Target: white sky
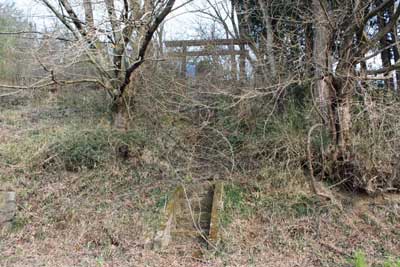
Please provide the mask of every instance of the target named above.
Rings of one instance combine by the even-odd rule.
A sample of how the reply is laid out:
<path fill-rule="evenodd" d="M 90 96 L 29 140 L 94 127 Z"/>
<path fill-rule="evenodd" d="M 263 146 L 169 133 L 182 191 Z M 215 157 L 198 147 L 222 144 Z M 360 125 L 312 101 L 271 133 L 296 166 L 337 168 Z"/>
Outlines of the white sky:
<path fill-rule="evenodd" d="M 167 22 L 165 28 L 166 39 L 193 39 L 194 35 L 196 35 L 196 29 L 199 24 L 208 24 L 209 20 L 200 17 L 191 12 L 192 11 L 200 6 L 205 7 L 205 0 L 194 0 L 192 4 L 186 6 L 174 12 L 167 18 Z M 51 17 L 53 17 L 50 13 L 47 8 L 42 5 L 38 0 L 0 0 L 0 3 L 14 2 L 18 8 L 30 17 L 32 17 L 39 29 L 44 27 L 45 24 L 52 23 Z M 188 0 L 176 0 L 175 7 L 179 6 Z M 193 6 L 193 4 L 198 6 Z"/>
<path fill-rule="evenodd" d="M 167 19 L 165 30 L 165 40 L 178 39 L 195 39 L 197 34 L 196 29 L 200 25 L 210 25 L 210 20 L 205 18 L 197 13 L 193 13 L 193 10 L 197 10 L 201 8 L 210 10 L 210 6 L 206 4 L 206 0 L 195 0 L 190 4 L 180 9 L 171 14 Z M 39 3 L 40 0 L 0 0 L 0 3 L 5 3 L 14 2 L 19 9 L 29 16 L 32 17 L 39 29 L 43 29 L 45 24 L 51 26 L 53 17 L 46 7 Z M 371 66 L 379 66 L 381 61 L 379 56 L 370 59 L 367 63 Z M 176 0 L 175 7 L 179 6 L 189 0 Z M 228 0 L 211 0 L 215 3 L 220 4 Z"/>

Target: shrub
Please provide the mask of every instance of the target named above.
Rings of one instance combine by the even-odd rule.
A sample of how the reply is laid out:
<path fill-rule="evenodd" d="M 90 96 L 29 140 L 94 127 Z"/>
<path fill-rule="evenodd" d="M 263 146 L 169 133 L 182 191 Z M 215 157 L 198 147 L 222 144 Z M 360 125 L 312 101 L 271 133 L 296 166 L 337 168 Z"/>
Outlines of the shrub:
<path fill-rule="evenodd" d="M 116 132 L 115 130 L 102 127 L 98 127 L 94 129 L 79 129 L 74 127 L 68 129 L 59 136 L 57 136 L 49 146 L 46 152 L 45 167 L 53 166 L 61 166 L 70 171 L 76 171 L 83 168 L 92 169 L 107 162 L 116 157 L 117 148 L 123 145 L 128 149 L 126 151 L 133 150 L 144 142 L 144 138 L 141 133 L 132 131 L 125 133 Z"/>
<path fill-rule="evenodd" d="M 61 138 L 50 145 L 49 149 L 51 154 L 55 155 L 60 162 L 64 165 L 67 170 L 76 170 L 80 168 L 86 168 L 91 169 L 108 158 L 109 146 L 107 134 L 103 129 L 96 129 L 93 131 L 73 131 L 65 133 Z"/>

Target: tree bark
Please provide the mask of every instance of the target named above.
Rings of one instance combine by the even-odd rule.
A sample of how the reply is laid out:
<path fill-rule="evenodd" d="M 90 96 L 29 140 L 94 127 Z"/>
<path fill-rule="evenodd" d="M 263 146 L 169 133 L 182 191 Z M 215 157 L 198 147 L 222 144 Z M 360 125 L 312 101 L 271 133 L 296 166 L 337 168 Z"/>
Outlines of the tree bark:
<path fill-rule="evenodd" d="M 390 49 L 391 53 L 390 54 L 391 61 L 391 65 L 395 64 L 399 61 L 400 57 L 399 52 L 398 45 L 397 26 L 397 25 L 393 27 L 388 34 L 387 42 L 391 45 Z M 393 84 L 391 85 L 392 89 L 398 92 L 400 88 L 400 71 L 396 69 L 395 74 L 396 83 L 394 80 L 394 77 L 392 77 Z M 388 9 L 388 19 L 392 19 L 395 6 L 395 5 L 394 1 L 393 3 Z"/>
<path fill-rule="evenodd" d="M 315 17 L 313 37 L 313 59 L 314 79 L 315 81 L 313 90 L 314 92 L 314 99 L 317 104 L 324 122 L 329 128 L 332 139 L 332 143 L 337 143 L 339 137 L 337 133 L 337 102 L 336 100 L 337 96 L 334 87 L 332 86 L 333 82 L 333 77 L 330 72 L 329 58 L 331 54 L 330 37 L 330 30 L 328 26 L 328 20 L 325 13 L 325 9 L 327 8 L 328 4 L 326 0 L 312 0 L 312 6 Z"/>
<path fill-rule="evenodd" d="M 85 14 L 85 19 L 89 29 L 89 31 L 92 35 L 93 34 L 94 24 L 94 20 L 92 4 L 91 0 L 84 0 L 83 3 Z"/>
<path fill-rule="evenodd" d="M 265 3 L 263 0 L 259 0 L 259 4 L 261 8 L 262 13 L 267 35 L 266 38 L 266 53 L 268 60 L 268 64 L 271 76 L 269 77 L 273 80 L 275 80 L 277 73 L 276 62 L 275 58 L 274 45 L 274 30 L 273 32 L 271 17 L 269 13 L 270 6 L 269 2 Z"/>
<path fill-rule="evenodd" d="M 382 67 L 387 68 L 391 67 L 391 55 L 390 42 L 388 36 L 390 34 L 385 34 L 379 41 L 381 50 L 382 49 L 381 55 Z M 387 10 L 383 10 L 383 11 L 379 13 L 377 21 L 378 27 L 380 30 L 385 28 L 385 27 L 387 23 L 386 22 Z M 390 77 L 391 73 L 389 72 L 385 74 L 385 75 L 387 79 L 385 79 L 385 84 L 389 91 L 393 90 L 394 83 L 393 82 L 393 77 Z"/>
<path fill-rule="evenodd" d="M 314 34 L 311 23 L 307 23 L 307 25 L 305 25 L 305 49 L 304 68 L 305 76 L 308 78 L 312 78 L 314 68 L 312 62 L 313 64 L 313 46 Z"/>
<path fill-rule="evenodd" d="M 315 19 L 314 28 L 313 55 L 313 59 L 315 84 L 315 96 L 316 96 L 321 110 L 325 120 L 329 114 L 327 110 L 329 97 L 329 84 L 327 83 L 328 79 L 324 79 L 329 71 L 330 68 L 329 63 L 330 50 L 329 43 L 329 29 L 327 25 L 328 23 L 324 10 L 328 4 L 326 0 L 313 0 L 312 4 L 316 20 Z"/>

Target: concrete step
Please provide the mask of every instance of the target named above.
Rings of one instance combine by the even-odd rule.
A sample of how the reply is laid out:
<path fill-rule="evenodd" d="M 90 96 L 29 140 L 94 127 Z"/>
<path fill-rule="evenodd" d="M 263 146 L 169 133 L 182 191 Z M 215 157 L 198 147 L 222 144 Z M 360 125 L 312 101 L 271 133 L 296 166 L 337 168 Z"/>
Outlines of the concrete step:
<path fill-rule="evenodd" d="M 222 187 L 217 186 L 207 182 L 207 183 L 194 186 L 189 188 L 177 187 L 167 205 L 166 214 L 165 219 L 160 232 L 160 238 L 156 240 L 161 248 L 170 247 L 171 242 L 173 246 L 182 247 L 186 247 L 196 243 L 202 245 L 209 242 L 204 239 L 209 239 L 209 234 L 213 232 L 213 238 L 217 235 L 215 230 L 218 220 L 216 213 L 216 206 L 220 206 L 220 200 L 222 200 L 221 193 Z M 214 187 L 219 194 L 216 198 Z"/>

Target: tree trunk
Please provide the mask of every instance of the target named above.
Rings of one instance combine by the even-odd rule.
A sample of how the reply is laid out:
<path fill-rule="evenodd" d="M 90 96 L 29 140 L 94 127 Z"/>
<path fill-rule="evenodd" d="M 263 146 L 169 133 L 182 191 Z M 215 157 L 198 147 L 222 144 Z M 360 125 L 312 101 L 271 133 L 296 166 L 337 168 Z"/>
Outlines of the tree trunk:
<path fill-rule="evenodd" d="M 314 13 L 316 18 L 314 26 L 313 58 L 314 71 L 314 75 L 316 82 L 314 90 L 315 95 L 323 116 L 326 121 L 328 117 L 329 86 L 326 77 L 330 67 L 329 64 L 330 49 L 329 46 L 329 30 L 327 26 L 328 22 L 323 9 L 321 5 L 328 6 L 326 0 L 313 0 L 313 7 Z"/>
<path fill-rule="evenodd" d="M 305 75 L 307 78 L 311 78 L 313 73 L 313 63 L 312 65 L 313 59 L 313 43 L 314 35 L 311 22 L 306 24 L 305 29 L 305 50 L 304 69 Z"/>
<path fill-rule="evenodd" d="M 259 5 L 260 5 L 266 30 L 266 53 L 268 60 L 268 64 L 272 80 L 275 80 L 277 75 L 277 71 L 276 64 L 274 48 L 274 32 L 272 26 L 272 22 L 271 17 L 269 13 L 269 3 L 264 3 L 264 1 L 263 0 L 259 0 Z"/>
<path fill-rule="evenodd" d="M 367 83 L 363 81 L 360 85 L 361 89 L 361 93 L 363 96 L 364 105 L 366 110 L 367 111 L 370 124 L 372 130 L 376 129 L 378 125 L 378 115 L 376 111 L 376 106 L 373 100 L 368 91 L 368 87 Z M 362 60 L 361 65 L 361 78 L 362 78 L 366 77 L 367 67 L 366 62 Z"/>
<path fill-rule="evenodd" d="M 94 21 L 93 10 L 91 0 L 84 0 L 83 3 L 85 15 L 85 19 L 89 29 L 89 34 L 94 34 L 93 30 L 94 28 Z"/>
<path fill-rule="evenodd" d="M 351 115 L 351 101 L 353 88 L 355 85 L 352 81 L 347 80 L 345 85 L 342 85 L 342 91 L 340 96 L 338 99 L 339 104 L 338 105 L 338 109 L 339 129 L 336 129 L 340 135 L 340 137 L 337 143 L 339 147 L 342 152 L 342 156 L 347 155 L 350 151 L 352 137 L 351 139 L 351 128 L 352 124 Z"/>
<path fill-rule="evenodd" d="M 329 60 L 331 53 L 330 34 L 330 30 L 328 27 L 328 23 L 323 7 L 324 5 L 325 9 L 328 5 L 326 0 L 313 0 L 312 5 L 316 19 L 314 24 L 313 43 L 313 57 L 314 75 L 315 83 L 313 88 L 315 101 L 318 105 L 323 121 L 329 128 L 333 144 L 337 144 L 339 138 L 338 129 L 338 110 L 337 92 L 333 85 L 333 77 L 330 73 L 331 66 Z"/>
<path fill-rule="evenodd" d="M 395 65 L 400 60 L 400 56 L 398 48 L 396 44 L 397 44 L 399 40 L 398 39 L 396 33 L 395 35 L 393 31 L 391 33 L 391 44 L 393 45 L 392 49 L 393 53 L 393 58 Z M 393 89 L 398 93 L 400 90 L 400 71 L 396 69 L 395 73 L 396 81 L 395 85 Z"/>
<path fill-rule="evenodd" d="M 342 42 L 339 55 L 339 59 L 332 82 L 332 86 L 334 90 L 335 97 L 331 105 L 337 117 L 334 117 L 337 137 L 336 143 L 344 162 L 347 162 L 352 155 L 351 146 L 352 140 L 351 129 L 352 125 L 351 108 L 351 103 L 354 92 L 355 92 L 356 82 L 355 78 L 356 76 L 354 64 L 356 55 L 354 48 L 354 41 L 354 37 L 357 30 L 350 26 L 347 26 Z M 344 24 L 349 22 L 344 21 Z"/>
<path fill-rule="evenodd" d="M 398 46 L 398 41 L 397 30 L 397 26 L 395 26 L 388 34 L 389 39 L 388 37 L 387 39 L 391 46 L 390 51 L 391 49 L 391 59 L 392 63 L 396 64 L 400 58 Z M 393 82 L 392 89 L 398 92 L 400 88 L 400 71 L 396 69 L 395 74 L 396 81 L 395 83 L 393 76 L 392 78 Z M 395 3 L 388 8 L 388 17 L 391 18 L 393 17 L 394 7 L 395 9 Z"/>
<path fill-rule="evenodd" d="M 352 45 L 354 38 L 354 32 L 348 25 L 344 35 L 339 56 L 339 61 L 336 68 L 335 73 L 331 70 L 332 66 L 330 59 L 332 53 L 331 48 L 334 45 L 331 43 L 329 23 L 326 12 L 328 9 L 328 4 L 326 0 L 313 0 L 313 8 L 316 19 L 314 27 L 314 41 L 313 52 L 315 84 L 315 91 L 323 119 L 330 129 L 332 144 L 339 149 L 342 156 L 349 154 L 351 141 L 351 101 L 355 85 L 354 78 L 353 54 Z"/>
<path fill-rule="evenodd" d="M 389 34 L 385 34 L 383 38 L 379 40 L 380 45 L 381 49 L 383 49 L 381 53 L 382 67 L 387 68 L 391 67 L 391 52 Z M 377 22 L 379 30 L 384 29 L 387 24 L 386 20 L 386 16 L 389 15 L 387 10 L 386 9 L 381 12 L 378 16 Z M 385 73 L 386 78 L 385 81 L 386 88 L 390 91 L 394 89 L 394 84 L 392 75 L 389 71 L 389 73 Z M 379 4 L 381 4 L 381 1 L 378 1 Z"/>
<path fill-rule="evenodd" d="M 128 128 L 128 117 L 126 104 L 123 97 L 121 97 L 114 103 L 113 112 L 114 112 L 113 123 L 114 128 L 120 131 L 126 131 Z"/>

